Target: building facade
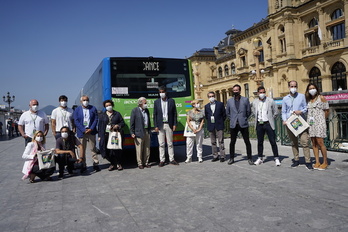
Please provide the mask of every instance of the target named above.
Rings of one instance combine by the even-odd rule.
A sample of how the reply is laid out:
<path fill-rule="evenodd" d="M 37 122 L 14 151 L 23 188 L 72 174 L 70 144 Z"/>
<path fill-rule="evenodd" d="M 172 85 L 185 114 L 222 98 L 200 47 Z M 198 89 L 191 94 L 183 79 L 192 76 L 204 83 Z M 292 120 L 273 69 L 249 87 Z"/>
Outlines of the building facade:
<path fill-rule="evenodd" d="M 268 96 L 274 98 L 280 106 L 283 97 L 288 94 L 288 82 L 295 79 L 298 83 L 298 91 L 304 93 L 308 84 L 313 83 L 317 84 L 322 94 L 326 96 L 330 103 L 331 117 L 340 120 L 340 112 L 347 112 L 348 95 L 347 84 L 348 52 L 348 40 L 346 36 L 348 32 L 346 13 L 348 9 L 348 0 L 268 0 L 268 16 L 244 31 L 233 29 L 226 32 L 226 37 L 221 40 L 216 47 L 209 49 L 203 49 L 194 53 L 190 58 L 192 62 L 195 76 L 196 88 L 200 92 L 195 97 L 204 99 L 204 103 L 208 102 L 206 95 L 209 91 L 215 91 L 218 100 L 226 103 L 228 98 L 232 96 L 231 91 L 232 85 L 239 84 L 242 88 L 242 94 L 252 100 L 256 97 L 257 87 L 263 85 L 266 89 Z M 331 127 L 330 138 L 335 139 L 344 136 L 348 131 L 347 119 L 343 125 Z"/>

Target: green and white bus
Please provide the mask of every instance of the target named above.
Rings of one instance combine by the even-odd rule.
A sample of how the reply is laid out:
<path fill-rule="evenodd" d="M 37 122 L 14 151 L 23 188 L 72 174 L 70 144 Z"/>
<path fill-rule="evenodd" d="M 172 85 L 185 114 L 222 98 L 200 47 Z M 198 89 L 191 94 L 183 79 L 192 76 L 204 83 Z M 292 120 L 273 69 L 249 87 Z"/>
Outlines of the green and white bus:
<path fill-rule="evenodd" d="M 153 114 L 154 102 L 159 96 L 158 87 L 165 86 L 169 97 L 175 99 L 178 118 L 178 123 L 176 131 L 174 133 L 174 145 L 180 145 L 185 144 L 185 139 L 183 135 L 186 119 L 186 112 L 191 109 L 190 102 L 194 99 L 193 84 L 193 78 L 191 64 L 188 59 L 155 58 L 153 57 L 108 57 L 103 59 L 98 67 L 80 92 L 76 100 L 75 104 L 80 105 L 80 97 L 83 95 L 88 95 L 91 103 L 101 112 L 105 110 L 102 104 L 104 100 L 111 99 L 115 105 L 114 110 L 120 112 L 124 119 L 126 124 L 124 129 L 125 135 L 124 148 L 134 148 L 134 142 L 129 133 L 130 119 L 131 110 L 136 107 L 138 98 L 143 97 L 147 99 L 148 108 L 150 112 L 151 122 L 153 127 Z M 153 133 L 151 137 L 151 147 L 158 146 L 157 134 Z"/>

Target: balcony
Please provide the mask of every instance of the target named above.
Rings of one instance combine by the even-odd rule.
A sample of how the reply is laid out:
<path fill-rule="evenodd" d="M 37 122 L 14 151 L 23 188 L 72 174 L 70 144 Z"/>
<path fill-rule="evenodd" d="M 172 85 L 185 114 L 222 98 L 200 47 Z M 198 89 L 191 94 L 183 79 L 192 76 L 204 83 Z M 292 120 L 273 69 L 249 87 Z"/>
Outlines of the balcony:
<path fill-rule="evenodd" d="M 308 56 L 315 55 L 319 53 L 319 46 L 313 46 L 315 47 L 311 47 L 303 49 L 302 50 L 302 55 L 304 56 Z"/>
<path fill-rule="evenodd" d="M 327 42 L 323 44 L 323 48 L 326 50 L 331 50 L 339 48 L 343 48 L 344 44 L 343 41 L 344 43 L 344 39 L 339 39 L 341 40 L 338 40 Z"/>

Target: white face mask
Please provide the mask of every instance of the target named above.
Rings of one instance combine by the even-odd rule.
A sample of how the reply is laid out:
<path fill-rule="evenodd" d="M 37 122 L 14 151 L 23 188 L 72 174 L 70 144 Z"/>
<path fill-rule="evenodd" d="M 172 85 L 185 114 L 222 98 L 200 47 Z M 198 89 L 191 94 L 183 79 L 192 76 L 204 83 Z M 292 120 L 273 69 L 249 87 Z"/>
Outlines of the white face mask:
<path fill-rule="evenodd" d="M 200 104 L 197 103 L 195 106 L 198 110 L 200 108 Z"/>
<path fill-rule="evenodd" d="M 37 137 L 39 136 L 35 137 L 35 139 L 38 143 L 39 142 L 43 141 L 43 137 Z"/>
<path fill-rule="evenodd" d="M 142 108 L 145 109 L 149 108 L 148 107 L 147 104 L 143 104 Z"/>
<path fill-rule="evenodd" d="M 66 107 L 67 106 L 67 102 L 65 101 L 61 101 L 60 104 L 62 107 Z"/>
<path fill-rule="evenodd" d="M 310 94 L 313 96 L 316 95 L 317 91 L 316 89 L 311 89 L 308 91 L 309 93 Z"/>
<path fill-rule="evenodd" d="M 209 100 L 212 104 L 215 100 L 215 98 L 214 97 L 210 97 Z"/>
<path fill-rule="evenodd" d="M 31 106 L 32 111 L 37 112 L 38 110 L 38 105 L 35 105 Z"/>
<path fill-rule="evenodd" d="M 264 99 L 266 95 L 264 93 L 260 93 L 259 96 L 260 99 Z"/>
<path fill-rule="evenodd" d="M 162 99 L 166 97 L 166 93 L 160 93 L 160 96 Z"/>
<path fill-rule="evenodd" d="M 87 107 L 89 105 L 89 101 L 84 101 L 82 102 L 83 106 Z"/>
<path fill-rule="evenodd" d="M 114 108 L 110 105 L 111 106 L 107 106 L 106 109 L 108 111 L 112 111 L 113 109 Z"/>
<path fill-rule="evenodd" d="M 68 138 L 68 133 L 66 132 L 62 132 L 61 134 L 62 138 Z"/>
<path fill-rule="evenodd" d="M 290 88 L 290 92 L 293 94 L 295 94 L 297 92 L 297 88 Z"/>

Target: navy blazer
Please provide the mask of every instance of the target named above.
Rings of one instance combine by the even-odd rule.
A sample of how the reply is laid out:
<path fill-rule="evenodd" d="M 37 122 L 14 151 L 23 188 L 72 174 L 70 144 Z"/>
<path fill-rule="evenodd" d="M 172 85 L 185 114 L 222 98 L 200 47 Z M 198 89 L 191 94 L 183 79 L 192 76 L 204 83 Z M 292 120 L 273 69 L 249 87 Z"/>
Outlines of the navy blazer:
<path fill-rule="evenodd" d="M 207 121 L 207 128 L 209 132 L 213 131 L 214 130 L 224 130 L 224 122 L 226 119 L 226 111 L 223 103 L 218 101 L 215 101 L 215 110 L 213 115 L 210 105 L 212 104 L 210 103 L 206 104 L 205 107 L 205 117 Z M 216 123 L 211 123 L 211 116 L 214 116 L 215 122 Z"/>
<path fill-rule="evenodd" d="M 177 116 L 176 105 L 174 99 L 169 98 L 167 99 L 168 103 L 168 123 L 170 128 L 172 129 L 174 128 L 172 127 L 177 125 Z M 161 103 L 161 99 L 157 99 L 154 103 L 154 125 L 155 129 L 157 126 L 160 130 L 163 129 L 163 116 Z"/>
<path fill-rule="evenodd" d="M 238 122 L 241 128 L 245 128 L 249 126 L 248 121 L 248 119 L 251 114 L 251 108 L 250 103 L 248 98 L 244 97 L 243 98 L 241 95 L 238 112 L 235 104 L 235 100 L 234 98 L 230 98 L 227 102 L 226 109 L 226 114 L 227 116 L 230 120 L 230 128 L 235 128 L 238 120 Z"/>
<path fill-rule="evenodd" d="M 78 106 L 75 110 L 73 115 L 75 126 L 76 124 L 77 136 L 78 138 L 82 138 L 86 129 L 84 125 L 83 126 L 84 118 L 82 106 Z M 90 105 L 86 108 L 88 108 L 90 117 L 90 122 L 88 126 L 88 128 L 92 130 L 91 134 L 94 135 L 98 134 L 97 133 L 98 117 L 98 113 L 96 107 Z"/>
<path fill-rule="evenodd" d="M 151 125 L 150 114 L 148 109 L 145 109 L 145 113 L 147 114 L 148 120 L 148 128 L 146 129 L 143 127 L 145 126 L 144 122 L 143 115 L 140 108 L 138 107 L 137 107 L 133 109 L 131 113 L 130 124 L 130 135 L 135 134 L 136 137 L 141 138 L 143 139 L 145 135 L 145 130 L 149 130 L 148 131 L 150 134 Z"/>

